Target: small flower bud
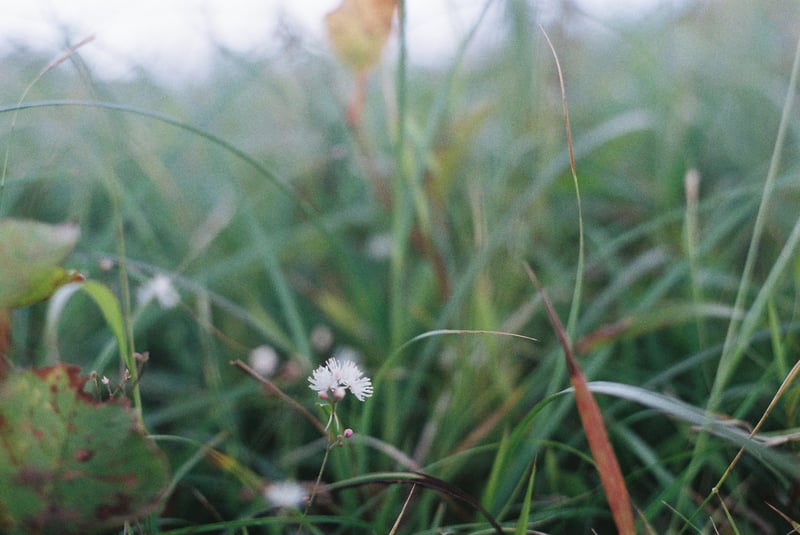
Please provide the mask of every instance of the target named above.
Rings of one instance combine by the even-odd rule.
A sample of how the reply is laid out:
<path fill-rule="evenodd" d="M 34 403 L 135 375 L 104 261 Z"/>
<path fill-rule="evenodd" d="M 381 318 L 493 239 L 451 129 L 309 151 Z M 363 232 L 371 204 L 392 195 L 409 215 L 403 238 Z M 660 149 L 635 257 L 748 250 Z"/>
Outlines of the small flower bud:
<path fill-rule="evenodd" d="M 350 428 L 346 428 L 343 433 L 343 437 L 346 439 L 351 438 L 354 433 L 352 429 Z"/>

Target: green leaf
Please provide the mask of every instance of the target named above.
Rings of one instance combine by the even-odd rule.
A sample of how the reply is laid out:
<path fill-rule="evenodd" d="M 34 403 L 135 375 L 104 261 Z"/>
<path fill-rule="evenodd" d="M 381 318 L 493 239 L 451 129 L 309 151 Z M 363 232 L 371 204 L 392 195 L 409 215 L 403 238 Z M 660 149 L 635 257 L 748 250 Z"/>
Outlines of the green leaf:
<path fill-rule="evenodd" d="M 64 269 L 58 265 L 71 253 L 79 237 L 78 225 L 72 224 L 52 225 L 38 222 L 13 219 L 1 219 L 0 224 L 0 308 L 15 308 L 29 305 L 48 298 L 59 286 L 78 279 L 80 275 L 73 271 Z"/>
<path fill-rule="evenodd" d="M 83 390 L 88 378 L 81 377 L 77 366 L 61 364 L 57 366 L 12 373 L 0 386 L 0 533 L 94 533 L 118 526 L 126 521 L 142 517 L 156 509 L 168 484 L 168 467 L 164 456 L 139 427 L 125 399 L 99 402 Z"/>
<path fill-rule="evenodd" d="M 125 365 L 131 371 L 135 366 L 135 362 L 128 345 L 124 321 L 118 301 L 111 291 L 99 282 L 88 280 L 80 283 L 68 284 L 63 286 L 53 295 L 51 300 L 48 304 L 47 325 L 45 336 L 49 354 L 54 357 L 58 355 L 58 319 L 67 303 L 76 292 L 80 290 L 87 294 L 99 307 L 105 320 L 116 340 Z"/>

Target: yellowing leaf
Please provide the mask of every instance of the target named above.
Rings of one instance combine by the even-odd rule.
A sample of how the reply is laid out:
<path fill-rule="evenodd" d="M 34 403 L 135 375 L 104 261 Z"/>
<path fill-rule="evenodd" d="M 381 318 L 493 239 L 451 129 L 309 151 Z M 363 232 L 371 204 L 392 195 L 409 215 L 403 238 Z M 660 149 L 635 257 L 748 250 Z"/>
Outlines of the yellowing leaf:
<path fill-rule="evenodd" d="M 80 276 L 76 272 L 63 269 L 59 265 L 70 253 L 79 237 L 79 228 L 74 224 L 51 225 L 39 222 L 14 219 L 2 219 L 0 223 L 0 308 L 15 308 L 25 306 L 46 299 L 59 287 L 71 281 L 80 280 Z"/>
<path fill-rule="evenodd" d="M 339 7 L 327 15 L 325 19 L 331 43 L 336 54 L 343 63 L 358 71 L 368 70 L 378 61 L 390 33 L 393 15 L 396 5 L 396 0 L 343 0 Z"/>

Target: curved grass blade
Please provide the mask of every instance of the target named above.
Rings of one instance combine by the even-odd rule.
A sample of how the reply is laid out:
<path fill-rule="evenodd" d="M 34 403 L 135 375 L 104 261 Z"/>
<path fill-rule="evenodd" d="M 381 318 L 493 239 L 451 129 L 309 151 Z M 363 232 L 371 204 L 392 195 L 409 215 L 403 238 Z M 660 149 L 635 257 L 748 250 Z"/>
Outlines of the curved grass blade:
<path fill-rule="evenodd" d="M 714 435 L 734 445 L 739 446 L 768 468 L 778 467 L 781 472 L 795 478 L 800 478 L 800 469 L 795 456 L 777 451 L 771 446 L 776 443 L 773 437 L 756 435 L 752 436 L 737 426 L 735 421 L 716 416 L 703 409 L 674 398 L 633 385 L 602 381 L 588 382 L 588 389 L 595 394 L 603 394 L 630 401 L 645 406 L 699 428 L 703 427 Z M 572 387 L 566 391 L 573 391 Z"/>
<path fill-rule="evenodd" d="M 369 484 L 380 483 L 389 485 L 394 484 L 410 484 L 427 488 L 465 503 L 481 513 L 499 535 L 504 533 L 502 528 L 491 514 L 473 497 L 461 489 L 445 481 L 420 472 L 381 472 L 365 475 L 326 485 L 327 492 Z"/>
<path fill-rule="evenodd" d="M 91 280 L 77 283 L 71 283 L 61 287 L 53 296 L 49 305 L 47 315 L 47 330 L 45 336 L 51 360 L 57 360 L 57 342 L 58 320 L 71 297 L 80 290 L 86 293 L 97 305 L 117 342 L 122 360 L 131 375 L 133 387 L 133 398 L 139 422 L 142 428 L 146 429 L 143 418 L 141 395 L 138 378 L 138 368 L 131 345 L 128 341 L 128 337 L 124 320 L 119 302 L 113 293 L 105 286 L 99 282 Z"/>

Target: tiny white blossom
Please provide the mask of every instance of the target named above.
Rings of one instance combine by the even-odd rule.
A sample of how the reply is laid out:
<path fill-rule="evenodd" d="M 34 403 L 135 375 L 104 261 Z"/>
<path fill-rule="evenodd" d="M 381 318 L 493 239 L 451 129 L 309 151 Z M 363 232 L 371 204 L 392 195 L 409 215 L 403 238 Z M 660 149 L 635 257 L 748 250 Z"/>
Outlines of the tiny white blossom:
<path fill-rule="evenodd" d="M 278 368 L 279 361 L 279 357 L 275 349 L 267 345 L 263 345 L 255 348 L 249 353 L 248 359 L 251 367 L 256 371 L 263 376 L 268 377 L 272 376 Z"/>
<path fill-rule="evenodd" d="M 372 396 L 373 392 L 371 381 L 368 377 L 360 377 L 350 382 L 349 388 L 352 394 L 360 401 L 364 401 L 365 398 Z"/>
<path fill-rule="evenodd" d="M 330 368 L 327 365 L 318 367 L 313 373 L 311 377 L 309 378 L 310 388 L 318 392 L 321 396 L 330 390 L 334 390 L 337 386 L 337 383 Z"/>
<path fill-rule="evenodd" d="M 309 379 L 309 387 L 317 392 L 322 399 L 328 399 L 328 391 L 332 392 L 335 400 L 339 400 L 343 398 L 348 388 L 360 402 L 374 393 L 370 378 L 365 376 L 354 362 L 347 360 L 341 362 L 335 358 L 329 358 L 324 365 L 317 368 Z"/>
<path fill-rule="evenodd" d="M 170 278 L 163 274 L 158 274 L 138 288 L 137 293 L 137 298 L 142 307 L 155 299 L 163 309 L 169 309 L 175 307 L 180 301 L 180 296 L 174 287 Z"/>
<path fill-rule="evenodd" d="M 377 260 L 384 260 L 390 258 L 392 254 L 393 244 L 393 239 L 391 234 L 380 234 L 371 236 L 366 244 L 366 248 L 368 256 Z"/>
<path fill-rule="evenodd" d="M 298 483 L 289 481 L 283 481 L 269 484 L 264 488 L 263 495 L 266 500 L 276 507 L 300 507 L 303 503 L 306 497 L 307 493 L 304 487 Z"/>

